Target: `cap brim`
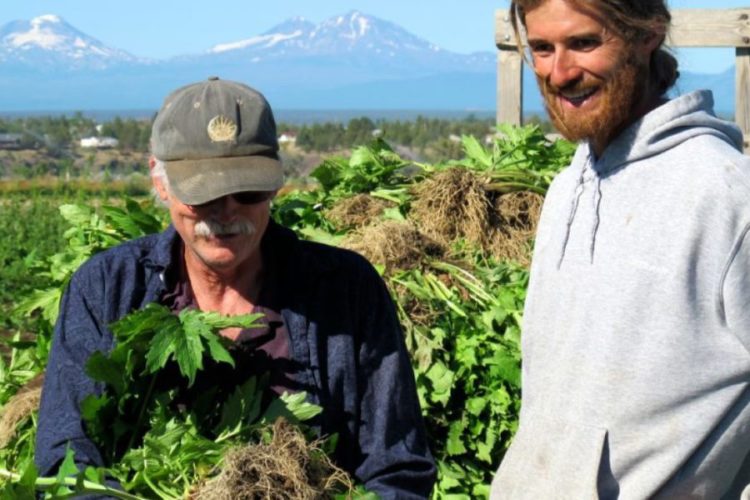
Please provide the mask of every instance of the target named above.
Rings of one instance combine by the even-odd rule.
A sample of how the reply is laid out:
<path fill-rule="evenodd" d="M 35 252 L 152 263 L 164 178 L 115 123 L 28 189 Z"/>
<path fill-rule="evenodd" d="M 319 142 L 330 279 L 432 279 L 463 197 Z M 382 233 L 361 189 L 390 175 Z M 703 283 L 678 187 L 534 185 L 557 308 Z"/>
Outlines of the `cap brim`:
<path fill-rule="evenodd" d="M 207 159 L 165 161 L 166 174 L 173 194 L 183 203 L 193 205 L 202 204 L 233 193 L 245 191 L 274 191 L 283 186 L 283 173 L 280 161 L 269 157 L 252 155 L 252 156 L 211 158 Z"/>

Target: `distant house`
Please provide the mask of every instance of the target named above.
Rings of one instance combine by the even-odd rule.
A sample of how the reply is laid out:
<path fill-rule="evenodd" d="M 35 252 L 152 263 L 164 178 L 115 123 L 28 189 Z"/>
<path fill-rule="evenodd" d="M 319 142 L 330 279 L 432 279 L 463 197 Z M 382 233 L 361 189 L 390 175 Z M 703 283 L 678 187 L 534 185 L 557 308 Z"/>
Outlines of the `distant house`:
<path fill-rule="evenodd" d="M 116 138 L 110 137 L 90 137 L 86 138 L 82 138 L 80 141 L 80 148 L 92 148 L 101 149 L 114 148 L 118 146 L 119 142 Z"/>
<path fill-rule="evenodd" d="M 23 137 L 22 134 L 8 133 L 0 133 L 0 149 L 20 149 L 22 146 L 21 142 Z"/>
<path fill-rule="evenodd" d="M 283 132 L 278 138 L 279 145 L 280 144 L 295 144 L 296 142 L 296 135 L 294 132 L 286 131 L 288 132 Z"/>

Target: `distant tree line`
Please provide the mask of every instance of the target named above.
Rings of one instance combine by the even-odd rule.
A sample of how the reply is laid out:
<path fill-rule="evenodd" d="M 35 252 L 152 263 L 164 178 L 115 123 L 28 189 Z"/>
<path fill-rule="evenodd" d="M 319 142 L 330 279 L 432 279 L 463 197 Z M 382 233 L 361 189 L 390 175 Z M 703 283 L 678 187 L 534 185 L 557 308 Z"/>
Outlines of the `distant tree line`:
<path fill-rule="evenodd" d="M 104 123 L 102 127 L 101 135 L 117 138 L 119 142 L 118 148 L 122 150 L 135 151 L 148 151 L 151 129 L 151 120 L 122 119 L 117 116 L 114 120 Z"/>
<path fill-rule="evenodd" d="M 80 112 L 70 116 L 36 116 L 12 118 L 0 118 L 0 133 L 12 133 L 22 135 L 21 147 L 29 149 L 46 148 L 54 156 L 62 150 L 68 150 L 77 145 L 81 138 L 96 136 L 105 136 L 117 138 L 119 142 L 118 149 L 125 151 L 147 151 L 151 126 L 150 120 L 123 119 L 118 117 L 99 126 L 95 120 L 85 116 Z"/>
<path fill-rule="evenodd" d="M 296 145 L 306 151 L 330 151 L 348 148 L 367 143 L 378 136 L 393 144 L 415 148 L 421 151 L 437 146 L 444 141 L 464 135 L 472 135 L 482 138 L 494 130 L 494 119 L 482 119 L 470 115 L 462 120 L 433 118 L 418 116 L 414 121 L 392 121 L 382 120 L 374 121 L 366 117 L 353 119 L 346 124 L 340 123 L 321 123 L 297 127 Z"/>
<path fill-rule="evenodd" d="M 30 149 L 44 147 L 54 154 L 60 150 L 69 147 L 72 142 L 82 137 L 96 134 L 96 124 L 94 120 L 84 117 L 80 112 L 70 117 L 66 116 L 42 116 L 38 117 L 34 116 L 10 119 L 0 119 L 0 133 L 21 134 L 21 147 Z"/>
<path fill-rule="evenodd" d="M 432 161 L 458 157 L 461 153 L 460 135 L 473 135 L 481 140 L 494 131 L 494 119 L 469 115 L 463 119 L 432 118 L 420 116 L 413 120 L 375 120 L 365 117 L 355 118 L 346 122 L 331 122 L 302 125 L 279 123 L 277 129 L 280 133 L 291 133 L 296 135 L 296 146 L 307 152 L 327 152 L 338 151 L 369 143 L 378 136 L 392 145 L 410 148 L 426 159 Z M 115 138 L 119 141 L 118 150 L 133 152 L 148 152 L 151 121 L 117 117 L 102 124 L 79 113 L 70 116 L 26 117 L 0 120 L 0 133 L 18 133 L 23 137 L 21 146 L 25 148 L 46 148 L 52 156 L 60 156 L 61 151 L 69 151 L 75 148 L 81 138 L 93 136 L 106 136 Z M 548 128 L 539 117 L 530 117 L 529 121 L 542 124 L 543 129 Z"/>

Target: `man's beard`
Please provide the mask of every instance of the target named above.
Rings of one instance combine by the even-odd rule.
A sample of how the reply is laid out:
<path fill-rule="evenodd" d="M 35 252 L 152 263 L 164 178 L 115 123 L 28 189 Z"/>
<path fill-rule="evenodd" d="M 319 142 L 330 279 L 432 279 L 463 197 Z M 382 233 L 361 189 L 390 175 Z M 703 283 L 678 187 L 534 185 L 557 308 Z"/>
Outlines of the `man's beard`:
<path fill-rule="evenodd" d="M 194 228 L 195 235 L 200 238 L 208 239 L 215 237 L 226 235 L 251 235 L 255 233 L 256 229 L 255 225 L 250 221 L 244 218 L 241 218 L 225 224 L 212 219 L 204 219 L 195 223 Z"/>
<path fill-rule="evenodd" d="M 640 97 L 645 92 L 648 73 L 646 67 L 635 62 L 632 58 L 628 59 L 604 80 L 594 77 L 587 79 L 585 77 L 565 87 L 554 87 L 547 80 L 537 76 L 537 80 L 544 99 L 547 111 L 554 126 L 566 139 L 576 142 L 586 139 L 609 141 L 632 119 Z M 561 91 L 568 93 L 580 93 L 599 87 L 597 98 L 598 102 L 594 110 L 567 109 L 561 105 L 559 96 Z"/>

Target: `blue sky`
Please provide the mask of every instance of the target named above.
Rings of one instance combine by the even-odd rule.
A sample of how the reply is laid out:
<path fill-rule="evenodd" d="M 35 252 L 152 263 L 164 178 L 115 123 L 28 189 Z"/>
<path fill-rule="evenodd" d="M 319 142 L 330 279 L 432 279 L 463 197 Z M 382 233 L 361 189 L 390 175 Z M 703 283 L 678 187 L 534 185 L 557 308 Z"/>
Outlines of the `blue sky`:
<path fill-rule="evenodd" d="M 260 2 L 252 0 L 131 0 L 125 2 L 104 2 L 100 0 L 0 0 L 0 25 L 16 19 L 30 19 L 41 14 L 57 14 L 80 30 L 110 45 L 142 57 L 159 58 L 201 52 L 215 45 L 254 36 L 293 16 L 303 16 L 314 22 L 319 22 L 329 17 L 355 10 L 400 24 L 413 33 L 449 50 L 463 53 L 494 50 L 494 10 L 507 8 L 508 0 L 348 0 L 280 0 Z M 682 49 L 678 54 L 683 70 L 710 73 L 720 72 L 733 64 L 733 49 Z M 750 0 L 670 0 L 670 8 L 730 8 L 750 5 Z"/>

